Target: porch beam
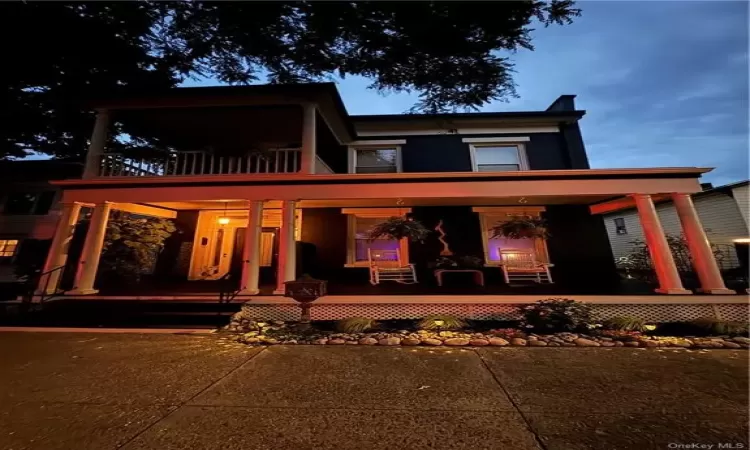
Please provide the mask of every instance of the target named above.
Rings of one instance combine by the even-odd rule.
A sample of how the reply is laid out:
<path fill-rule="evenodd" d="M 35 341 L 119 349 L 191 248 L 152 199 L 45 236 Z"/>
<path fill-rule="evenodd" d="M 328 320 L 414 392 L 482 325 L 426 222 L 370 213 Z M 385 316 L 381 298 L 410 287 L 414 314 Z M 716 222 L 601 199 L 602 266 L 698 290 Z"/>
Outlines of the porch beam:
<path fill-rule="evenodd" d="M 173 219 L 177 217 L 177 211 L 150 206 L 133 203 L 113 203 L 112 209 L 118 210 L 134 214 L 162 218 Z"/>
<path fill-rule="evenodd" d="M 736 292 L 726 288 L 710 244 L 702 225 L 690 195 L 684 194 L 673 194 L 672 199 L 686 239 L 691 256 L 692 263 L 701 284 L 700 292 L 711 294 L 722 294 L 727 295 L 736 294 Z"/>

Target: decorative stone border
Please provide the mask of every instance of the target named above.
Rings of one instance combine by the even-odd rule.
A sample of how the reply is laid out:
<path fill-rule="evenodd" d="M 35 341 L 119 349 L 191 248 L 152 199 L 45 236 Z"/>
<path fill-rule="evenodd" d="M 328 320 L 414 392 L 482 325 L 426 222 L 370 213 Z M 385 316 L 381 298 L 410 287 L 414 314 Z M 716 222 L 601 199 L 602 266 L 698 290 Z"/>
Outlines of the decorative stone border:
<path fill-rule="evenodd" d="M 482 333 L 442 331 L 436 332 L 421 330 L 414 332 L 403 330 L 395 332 L 348 333 L 334 333 L 320 332 L 308 334 L 299 333 L 288 327 L 284 321 L 259 322 L 243 319 L 229 325 L 226 330 L 235 333 L 237 342 L 253 345 L 345 345 L 415 346 L 482 347 L 488 346 L 501 347 L 507 346 L 520 347 L 613 347 L 636 348 L 656 348 L 663 347 L 709 349 L 750 349 L 750 338 L 722 336 L 714 337 L 692 337 L 632 336 L 617 338 L 589 335 L 577 333 L 558 333 L 551 335 L 542 335 L 530 334 L 524 337 L 512 337 L 504 338 L 492 334 Z"/>

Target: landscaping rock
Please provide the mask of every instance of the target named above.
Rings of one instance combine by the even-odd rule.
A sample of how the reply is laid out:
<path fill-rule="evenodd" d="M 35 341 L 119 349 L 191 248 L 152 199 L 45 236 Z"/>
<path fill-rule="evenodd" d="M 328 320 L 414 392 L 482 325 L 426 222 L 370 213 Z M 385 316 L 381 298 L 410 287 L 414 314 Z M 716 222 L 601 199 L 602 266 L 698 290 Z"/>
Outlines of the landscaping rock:
<path fill-rule="evenodd" d="M 529 346 L 537 347 L 541 347 L 548 346 L 548 343 L 544 341 L 540 340 L 529 340 L 528 343 Z"/>
<path fill-rule="evenodd" d="M 432 346 L 439 346 L 443 344 L 443 342 L 437 339 L 431 338 L 426 338 L 421 340 L 421 343 L 425 345 Z"/>
<path fill-rule="evenodd" d="M 422 342 L 418 339 L 410 338 L 408 337 L 401 340 L 401 345 L 408 346 L 417 346 Z"/>
<path fill-rule="evenodd" d="M 750 345 L 750 338 L 746 337 L 737 336 L 737 337 L 732 338 L 732 341 L 736 343 Z"/>
<path fill-rule="evenodd" d="M 587 347 L 598 347 L 601 345 L 597 342 L 589 339 L 582 338 L 578 338 L 573 341 L 573 342 L 576 346 Z"/>
<path fill-rule="evenodd" d="M 336 338 L 334 339 L 328 340 L 327 344 L 330 345 L 342 345 L 346 344 L 346 341 L 344 339 Z"/>
<path fill-rule="evenodd" d="M 724 348 L 728 348 L 735 349 L 741 348 L 743 347 L 739 344 L 734 342 L 726 341 L 724 341 L 722 344 Z"/>
<path fill-rule="evenodd" d="M 511 345 L 516 346 L 525 346 L 527 345 L 527 341 L 525 339 L 519 338 L 512 338 L 510 342 Z"/>
<path fill-rule="evenodd" d="M 624 343 L 624 346 L 629 347 L 639 347 L 640 343 L 637 341 L 629 341 Z"/>
<path fill-rule="evenodd" d="M 529 342 L 536 341 L 539 339 L 538 337 L 534 335 L 531 335 L 527 337 L 527 341 Z"/>
<path fill-rule="evenodd" d="M 550 347 L 559 347 L 563 344 L 556 342 L 549 342 L 548 345 Z"/>
<path fill-rule="evenodd" d="M 688 348 L 692 347 L 693 343 L 687 340 L 677 340 L 671 342 L 671 345 L 675 347 Z"/>
<path fill-rule="evenodd" d="M 469 341 L 469 345 L 474 346 L 485 346 L 490 345 L 490 341 L 483 339 L 476 338 Z"/>
<path fill-rule="evenodd" d="M 388 338 L 379 339 L 378 344 L 384 346 L 396 346 L 401 344 L 401 339 L 396 337 L 386 337 Z"/>
<path fill-rule="evenodd" d="M 621 341 L 614 341 L 614 346 L 617 347 L 623 347 L 625 344 Z"/>
<path fill-rule="evenodd" d="M 325 338 L 321 338 L 314 341 L 313 342 L 314 345 L 326 345 L 328 341 L 329 340 Z"/>
<path fill-rule="evenodd" d="M 378 344 L 378 340 L 370 337 L 360 338 L 359 343 L 361 345 L 374 345 Z"/>
<path fill-rule="evenodd" d="M 244 340 L 244 342 L 248 344 L 252 344 L 259 343 L 260 341 L 260 339 L 255 337 L 251 337 Z"/>
<path fill-rule="evenodd" d="M 603 347 L 615 347 L 615 343 L 611 341 L 605 341 L 600 343 L 600 345 Z"/>
<path fill-rule="evenodd" d="M 444 345 L 451 346 L 463 346 L 468 345 L 470 341 L 468 339 L 464 338 L 450 338 L 443 341 Z"/>
<path fill-rule="evenodd" d="M 489 339 L 489 344 L 493 346 L 505 346 L 509 345 L 509 343 L 506 339 L 495 337 Z"/>
<path fill-rule="evenodd" d="M 652 348 L 660 346 L 658 341 L 650 340 L 645 340 L 640 342 L 642 347 Z"/>
<path fill-rule="evenodd" d="M 565 342 L 561 344 L 561 345 L 565 347 L 576 347 L 576 344 L 572 342 Z"/>
<path fill-rule="evenodd" d="M 348 340 L 344 343 L 347 345 L 358 345 L 358 341 L 352 340 Z"/>

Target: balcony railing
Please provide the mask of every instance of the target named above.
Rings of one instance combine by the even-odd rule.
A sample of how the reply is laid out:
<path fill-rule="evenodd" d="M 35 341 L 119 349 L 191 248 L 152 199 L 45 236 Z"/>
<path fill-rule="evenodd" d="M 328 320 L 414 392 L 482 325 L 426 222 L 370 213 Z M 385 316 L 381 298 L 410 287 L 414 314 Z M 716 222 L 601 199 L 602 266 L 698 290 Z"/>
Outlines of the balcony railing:
<path fill-rule="evenodd" d="M 106 153 L 100 156 L 99 164 L 98 177 L 149 177 L 174 176 L 241 174 L 267 174 L 296 173 L 300 171 L 301 165 L 301 150 L 297 148 L 292 149 L 272 149 L 243 156 L 220 156 L 209 152 L 201 151 L 173 152 L 162 158 L 146 157 L 141 158 L 119 153 Z"/>

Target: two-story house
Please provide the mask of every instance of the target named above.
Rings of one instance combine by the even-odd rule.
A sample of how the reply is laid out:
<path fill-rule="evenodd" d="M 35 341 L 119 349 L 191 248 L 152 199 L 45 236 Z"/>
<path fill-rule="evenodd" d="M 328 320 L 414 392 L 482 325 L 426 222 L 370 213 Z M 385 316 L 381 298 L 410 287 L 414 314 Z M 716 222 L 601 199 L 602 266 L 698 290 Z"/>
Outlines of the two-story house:
<path fill-rule="evenodd" d="M 435 284 L 428 265 L 439 257 L 440 244 L 434 236 L 423 243 L 368 241 L 367 230 L 386 217 L 409 215 L 432 229 L 441 221 L 452 253 L 483 258 L 489 280 L 484 293 L 524 294 L 503 285 L 499 269 L 501 249 L 522 247 L 535 253 L 537 260 L 551 264 L 555 289 L 583 293 L 613 292 L 618 280 L 602 214 L 636 206 L 656 263 L 660 293 L 685 295 L 654 207 L 654 199 L 673 198 L 690 243 L 704 293 L 733 293 L 724 286 L 689 195 L 700 191 L 699 177 L 711 168 L 590 169 L 578 122 L 586 113 L 575 108 L 574 96 L 562 95 L 544 111 L 443 114 L 380 115 L 348 115 L 334 83 L 234 87 L 180 88 L 141 97 L 102 99 L 91 106 L 98 112 L 83 177 L 55 182 L 63 191 L 64 210 L 45 267 L 47 271 L 68 264 L 75 273 L 71 296 L 97 294 L 97 268 L 110 210 L 119 209 L 176 220 L 186 231 L 173 269 L 188 282 L 219 278 L 233 270 L 240 275 L 240 295 L 282 293 L 283 283 L 305 273 L 329 280 L 329 291 L 369 294 L 367 248 L 395 248 L 423 274 L 411 294 Z M 546 217 L 551 237 L 546 240 L 491 239 L 490 227 L 517 214 Z M 163 144 L 148 155 L 116 154 L 104 148 L 108 131 L 114 120 Z M 94 208 L 79 260 L 67 261 L 66 244 L 83 206 Z"/>

